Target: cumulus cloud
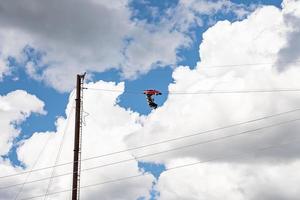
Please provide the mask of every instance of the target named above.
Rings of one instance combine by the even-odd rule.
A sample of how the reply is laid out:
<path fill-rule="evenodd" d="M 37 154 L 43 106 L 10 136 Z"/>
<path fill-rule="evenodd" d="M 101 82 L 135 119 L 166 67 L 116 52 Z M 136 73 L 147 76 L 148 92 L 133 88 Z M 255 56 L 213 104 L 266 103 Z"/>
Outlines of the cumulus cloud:
<path fill-rule="evenodd" d="M 144 157 L 142 161 L 151 161 L 164 163 L 168 169 L 183 164 L 208 160 L 215 158 L 222 158 L 197 167 L 185 168 L 163 173 L 157 181 L 155 187 L 160 193 L 159 199 L 245 199 L 249 200 L 261 198 L 266 199 L 296 199 L 300 196 L 297 188 L 300 176 L 297 172 L 299 165 L 299 145 L 291 143 L 285 147 L 252 154 L 256 149 L 295 141 L 299 136 L 299 121 L 224 140 L 151 157 Z M 187 95 L 170 94 L 165 103 L 147 116 L 141 116 L 136 113 L 117 106 L 118 96 L 122 93 L 98 92 L 86 89 L 84 109 L 89 115 L 85 117 L 86 125 L 83 132 L 83 158 L 178 137 L 278 113 L 298 108 L 299 97 L 298 93 L 266 93 Z M 240 90 L 286 88 L 298 88 L 300 69 L 294 64 L 280 74 L 272 65 L 277 61 L 279 50 L 285 46 L 287 29 L 284 19 L 284 14 L 289 6 L 285 5 L 282 10 L 269 6 L 261 7 L 244 20 L 232 23 L 225 21 L 219 22 L 204 33 L 199 52 L 201 59 L 194 70 L 186 66 L 178 67 L 173 74 L 174 83 L 169 85 L 169 91 L 194 92 L 205 90 Z M 132 159 L 147 154 L 226 136 L 265 126 L 299 118 L 299 113 L 295 112 L 266 120 L 186 139 L 151 147 L 84 162 L 82 168 L 90 167 L 123 159 Z M 82 198 L 95 199 L 101 194 L 106 199 L 135 199 L 148 193 L 155 177 L 147 176 L 140 179 L 133 179 L 115 184 L 82 190 Z M 60 118 L 57 123 L 57 131 L 53 133 L 37 133 L 31 138 L 23 142 L 18 151 L 19 158 L 30 168 L 35 159 L 28 152 L 38 152 L 44 142 L 50 137 L 49 145 L 38 167 L 50 165 L 55 161 L 55 156 L 67 119 Z M 137 162 L 133 161 L 110 167 L 82 173 L 82 185 L 105 181 L 139 173 Z M 60 162 L 70 161 L 72 154 L 72 126 L 67 132 L 65 147 L 62 151 Z M 87 87 L 103 88 L 124 91 L 124 83 L 101 82 L 91 83 Z M 37 184 L 24 187 L 24 195 L 31 195 L 45 192 L 46 185 Z M 253 63 L 270 63 L 265 65 L 253 66 L 246 65 L 233 68 L 225 67 L 217 70 L 214 65 L 241 64 L 250 64 Z M 49 191 L 65 189 L 71 179 L 56 179 L 56 186 Z M 13 168 L 4 160 L 1 164 L 1 173 L 12 171 L 22 171 L 22 169 Z M 66 168 L 57 169 L 56 173 L 62 173 L 72 169 Z M 49 176 L 50 172 L 42 172 L 39 176 Z M 2 193 L 3 199 L 12 193 Z M 69 103 L 67 110 L 72 110 L 72 103 Z M 246 156 L 231 157 L 238 153 Z M 66 198 L 64 194 L 55 199 Z M 74 116 L 67 115 L 72 122 Z M 13 180 L 9 183 L 18 182 Z"/>
<path fill-rule="evenodd" d="M 13 143 L 13 140 L 20 134 L 20 130 L 18 127 L 23 121 L 33 113 L 41 114 L 45 114 L 44 107 L 44 102 L 43 102 L 35 96 L 28 93 L 22 90 L 18 90 L 11 92 L 6 95 L 0 97 L 0 120 L 1 132 L 0 151 L 0 155 L 6 155 Z"/>
<path fill-rule="evenodd" d="M 73 86 L 72 75 L 85 71 L 94 72 L 102 72 L 108 69 L 115 68 L 121 70 L 124 78 L 133 78 L 156 67 L 176 64 L 180 59 L 177 55 L 178 49 L 188 47 L 192 39 L 187 32 L 190 27 L 202 25 L 200 15 L 209 15 L 225 8 L 226 12 L 233 11 L 237 13 L 244 9 L 226 1 L 213 2 L 204 0 L 200 5 L 196 2 L 181 1 L 167 12 L 166 16 L 162 16 L 157 24 L 150 24 L 143 20 L 132 20 L 133 10 L 126 0 L 115 1 L 113 6 L 109 1 L 83 1 L 79 0 L 73 1 L 68 0 L 58 1 L 42 1 L 32 0 L 24 2 L 13 1 L 0 2 L 0 23 L 1 59 L 5 60 L 9 56 L 13 56 L 26 63 L 26 58 L 23 49 L 28 45 L 44 53 L 43 59 L 36 66 L 30 63 L 26 66 L 27 72 L 33 79 L 41 80 L 61 91 L 70 90 Z M 2 75 L 11 70 L 6 67 L 0 67 Z"/>
<path fill-rule="evenodd" d="M 256 6 L 254 5 L 247 7 L 241 4 L 236 4 L 229 1 L 224 0 L 216 1 L 207 1 L 187 0 L 179 1 L 178 7 L 173 8 L 176 14 L 174 16 L 173 12 L 169 11 L 173 18 L 173 23 L 177 25 L 176 27 L 180 30 L 184 32 L 188 31 L 192 27 L 200 26 L 204 24 L 204 20 L 198 16 L 212 16 L 219 12 L 223 14 L 233 13 L 239 19 L 243 18 L 252 11 L 253 11 Z M 213 24 L 215 20 L 209 18 L 210 23 Z"/>
<path fill-rule="evenodd" d="M 300 42 L 299 38 L 300 34 L 299 26 L 300 22 L 299 12 L 299 3 L 296 1 L 284 1 L 283 5 L 284 5 L 283 19 L 285 24 L 287 28 L 287 30 L 285 33 L 285 45 L 279 50 L 278 55 L 277 61 L 275 65 L 279 71 L 282 71 L 293 65 L 293 62 L 298 61 L 299 57 L 300 57 L 299 52 L 299 46 Z"/>
<path fill-rule="evenodd" d="M 231 23 L 227 21 L 220 22 L 204 33 L 200 51 L 201 60 L 198 64 L 196 69 L 191 69 L 183 66 L 176 69 L 173 74 L 174 83 L 169 85 L 169 91 L 191 92 L 191 93 L 203 90 L 242 90 L 280 88 L 298 88 L 299 69 L 294 67 L 282 74 L 273 69 L 271 61 L 275 62 L 278 50 L 283 46 L 284 40 L 281 34 L 283 30 L 278 25 L 284 26 L 281 11 L 274 7 L 265 7 L 257 10 L 246 19 L 240 22 Z M 199 95 L 180 95 L 170 94 L 163 106 L 144 119 L 145 124 L 142 129 L 127 137 L 130 145 L 137 145 L 143 140 L 147 141 L 151 140 L 156 141 L 192 134 L 210 129 L 240 122 L 297 108 L 299 97 L 297 93 L 276 93 L 250 94 L 221 94 Z M 189 156 L 195 157 L 200 160 L 232 152 L 248 152 L 253 147 L 259 147 L 265 144 L 278 144 L 284 139 L 290 139 L 298 135 L 299 123 L 292 124 L 261 131 L 253 136 L 248 135 L 229 140 L 217 142 L 213 144 L 202 145 L 197 148 L 191 148 L 184 151 L 175 151 L 162 156 L 160 160 Z M 241 127 L 219 131 L 214 134 L 208 134 L 190 138 L 180 142 L 169 143 L 161 146 L 160 150 L 182 146 L 192 143 L 210 140 L 217 137 L 222 137 L 259 127 L 267 126 L 278 122 L 297 118 L 298 112 L 278 118 L 251 124 Z M 263 66 L 241 66 L 234 68 L 215 69 L 208 67 L 214 65 L 239 64 L 260 63 L 267 59 L 270 63 Z M 265 155 L 265 158 L 282 156 L 287 158 L 287 155 Z M 296 156 L 297 149 L 293 149 L 290 155 Z M 288 130 L 289 135 L 283 134 Z M 158 158 L 149 158 L 150 161 Z M 278 28 L 273 29 L 274 25 Z"/>
<path fill-rule="evenodd" d="M 200 166 L 193 166 L 186 169 L 180 169 L 176 171 L 171 171 L 161 175 L 158 187 L 161 200 L 190 199 L 208 199 L 217 200 L 221 199 L 246 200 L 264 199 L 268 200 L 275 199 L 287 199 L 292 200 L 296 199 L 299 194 L 297 187 L 300 177 L 297 169 L 299 166 L 299 161 L 286 165 L 265 165 L 261 164 L 245 165 L 233 165 L 216 163 L 214 164 L 204 164 Z M 192 160 L 184 160 L 190 162 Z M 174 161 L 175 163 L 179 161 Z"/>
<path fill-rule="evenodd" d="M 158 189 L 161 193 L 160 199 L 225 199 L 256 199 L 262 197 L 266 199 L 295 199 L 299 196 L 296 187 L 296 182 L 300 179 L 299 175 L 294 174 L 294 180 L 289 183 L 289 189 L 280 189 L 283 182 L 287 182 L 287 174 L 296 169 L 299 165 L 297 153 L 299 149 L 295 143 L 282 150 L 274 150 L 260 152 L 254 156 L 231 158 L 234 154 L 239 153 L 247 155 L 259 148 L 290 142 L 299 137 L 299 121 L 279 127 L 276 127 L 233 138 L 166 153 L 159 156 L 143 158 L 144 161 L 164 162 L 168 167 L 175 167 L 175 163 L 186 164 L 193 161 L 203 161 L 221 157 L 221 160 L 205 164 L 204 169 L 200 167 L 181 169 L 169 175 L 163 174 L 158 182 Z M 196 69 L 191 69 L 187 66 L 183 66 L 176 69 L 173 74 L 174 83 L 169 85 L 169 91 L 177 91 L 191 93 L 203 90 L 237 90 L 283 88 L 298 88 L 300 71 L 296 63 L 292 63 L 289 69 L 280 74 L 271 65 L 276 62 L 280 50 L 286 43 L 285 35 L 287 28 L 284 19 L 285 7 L 281 10 L 271 6 L 265 6 L 258 9 L 244 20 L 232 23 L 225 21 L 219 22 L 204 33 L 199 53 L 202 61 L 197 64 Z M 254 94 L 235 94 L 181 95 L 170 94 L 164 105 L 144 118 L 144 126 L 139 130 L 126 138 L 129 145 L 147 144 L 150 140 L 154 142 L 196 133 L 260 117 L 298 108 L 299 97 L 297 93 L 276 93 Z M 167 143 L 156 147 L 143 150 L 143 152 L 133 151 L 135 156 L 166 150 L 210 140 L 288 120 L 299 118 L 299 112 L 263 121 L 199 136 Z M 253 63 L 267 63 L 263 65 L 252 66 L 246 65 Z M 230 64 L 241 65 L 236 67 L 225 67 Z M 224 68 L 213 68 L 225 64 Z M 211 173 L 205 170 L 212 170 Z M 263 181 L 267 178 L 267 183 Z"/>

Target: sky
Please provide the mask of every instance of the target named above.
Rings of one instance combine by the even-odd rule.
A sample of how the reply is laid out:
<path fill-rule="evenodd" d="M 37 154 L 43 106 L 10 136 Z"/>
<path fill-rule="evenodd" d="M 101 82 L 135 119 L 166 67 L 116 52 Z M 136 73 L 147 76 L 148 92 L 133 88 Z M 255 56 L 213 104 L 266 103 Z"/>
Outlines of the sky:
<path fill-rule="evenodd" d="M 115 0 L 113 4 L 108 0 L 51 0 L 33 0 L 23 1 L 11 0 L 0 2 L 0 200 L 15 199 L 70 199 L 72 165 L 66 163 L 72 162 L 73 150 L 74 116 L 76 74 L 86 73 L 83 95 L 83 109 L 81 199 L 91 200 L 96 199 L 124 200 L 229 199 L 235 200 L 278 199 L 293 200 L 299 197 L 300 168 L 299 151 L 299 102 L 300 14 L 300 0 L 259 0 L 247 1 L 231 0 Z M 144 89 L 158 89 L 163 95 L 153 97 L 159 108 L 151 110 L 143 93 Z M 265 90 L 272 92 L 252 92 Z M 294 90 L 281 92 L 277 90 Z"/>

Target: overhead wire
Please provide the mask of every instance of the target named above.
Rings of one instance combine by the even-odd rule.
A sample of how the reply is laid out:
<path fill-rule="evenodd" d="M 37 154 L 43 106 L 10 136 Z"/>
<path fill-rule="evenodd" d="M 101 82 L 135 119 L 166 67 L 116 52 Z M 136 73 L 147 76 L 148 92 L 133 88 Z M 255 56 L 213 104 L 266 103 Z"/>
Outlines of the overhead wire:
<path fill-rule="evenodd" d="M 161 91 L 162 93 L 170 95 L 183 95 L 212 94 L 235 94 L 254 93 L 273 93 L 292 92 L 300 92 L 300 88 L 274 88 L 272 89 L 258 89 L 238 90 L 199 90 L 194 92 L 176 91 Z M 109 92 L 122 93 L 127 94 L 144 95 L 142 91 L 131 91 L 115 90 L 100 88 L 85 87 L 84 89 L 92 90 L 96 91 Z"/>
<path fill-rule="evenodd" d="M 82 169 L 81 172 L 88 171 L 96 169 L 114 165 L 131 161 L 138 159 L 154 156 L 170 152 L 184 149 L 201 145 L 218 141 L 225 140 L 229 138 L 231 138 L 239 136 L 266 129 L 290 123 L 295 122 L 300 120 L 300 118 L 296 118 L 298 119 L 288 120 L 278 123 L 274 123 L 270 125 L 244 131 L 234 134 L 232 134 L 221 137 L 210 139 L 191 144 L 173 148 L 166 150 L 148 154 L 146 154 L 132 158 L 118 161 L 100 165 L 88 168 Z M 53 178 L 74 174 L 71 172 L 67 173 L 54 176 L 53 177 Z M 28 184 L 45 180 L 49 179 L 50 177 L 49 178 L 45 178 L 32 181 L 26 183 Z M 15 185 L 11 185 L 4 187 L 0 188 L 1 189 L 5 189 L 17 186 L 21 184 L 13 184 Z"/>
<path fill-rule="evenodd" d="M 72 112 L 74 109 L 73 104 L 74 106 L 74 102 L 73 100 L 71 108 L 67 117 L 66 123 L 64 128 L 62 137 L 59 148 L 56 158 L 55 163 L 53 166 L 50 179 L 48 183 L 46 191 L 44 195 L 44 200 L 46 200 L 51 186 L 54 175 L 55 167 L 56 169 L 55 165 L 57 165 L 57 163 L 60 157 L 62 149 L 65 139 L 66 133 L 69 127 L 69 123 L 73 112 Z"/>
<path fill-rule="evenodd" d="M 294 109 L 278 113 L 272 115 L 268 115 L 263 117 L 253 119 L 224 126 L 223 126 L 216 128 L 210 129 L 203 131 L 178 137 L 176 137 L 147 144 L 129 148 L 104 154 L 99 155 L 86 158 L 82 159 L 82 161 L 85 161 L 94 159 L 113 155 L 135 150 L 144 148 L 157 145 L 166 143 L 183 139 L 196 136 L 226 129 L 236 127 L 242 125 L 259 121 L 276 117 L 292 113 L 299 112 L 300 108 L 296 108 L 298 109 Z M 31 172 L 40 171 L 50 169 L 54 167 L 56 167 L 68 165 L 74 163 L 72 162 L 65 162 L 67 163 L 63 163 L 46 167 L 32 170 Z M 2 176 L 0 178 L 6 178 L 21 175 L 28 173 L 30 172 L 28 171 L 24 171 L 24 172 Z"/>
<path fill-rule="evenodd" d="M 178 137 L 176 137 L 147 144 L 129 148 L 122 150 L 109 153 L 91 157 L 83 159 L 83 161 L 85 161 L 102 157 L 104 157 L 112 155 L 126 152 L 144 148 L 148 147 L 162 144 L 170 142 L 188 138 L 193 137 L 200 135 L 218 131 L 221 130 L 231 128 L 242 125 L 259 121 L 284 115 L 300 111 L 299 107 L 298 109 L 295 109 L 266 116 L 254 119 L 228 125 L 212 129 L 209 129 L 205 131 L 201 131 L 196 133 L 186 135 Z"/>
<path fill-rule="evenodd" d="M 243 93 L 272 93 L 277 92 L 275 93 L 288 92 L 300 92 L 300 88 L 294 88 L 282 89 L 277 88 L 279 89 L 262 89 L 244 90 L 199 90 L 195 92 L 184 92 L 170 91 L 169 94 L 174 95 L 178 95 L 195 94 L 226 94 Z"/>
<path fill-rule="evenodd" d="M 279 126 L 290 123 L 295 122 L 300 120 L 300 118 L 296 118 L 298 119 L 289 120 L 278 123 L 275 123 L 270 125 L 252 129 L 234 134 L 227 135 L 225 136 L 207 140 L 177 147 L 166 150 L 160 151 L 154 153 L 146 154 L 139 156 L 135 156 L 134 158 L 126 159 L 110 163 L 97 166 L 83 169 L 82 172 L 109 166 L 126 162 L 132 161 L 143 158 L 146 158 L 162 154 L 180 150 L 205 144 L 223 140 L 230 138 L 235 137 L 242 135 L 248 134 L 249 133 L 258 131 L 274 127 Z"/>
<path fill-rule="evenodd" d="M 60 177 L 74 174 L 72 172 L 68 172 L 68 173 L 61 174 L 53 176 L 51 176 L 43 178 L 30 181 L 28 181 L 27 180 L 26 185 L 34 183 L 43 181 L 51 179 Z M 19 186 L 23 184 L 24 183 L 17 183 L 19 184 L 8 185 L 10 186 L 1 187 L 0 190 L 7 189 Z"/>
<path fill-rule="evenodd" d="M 14 199 L 14 200 L 18 200 L 17 199 L 22 192 L 25 185 L 28 180 L 31 173 L 37 164 L 40 158 L 49 142 L 51 137 L 53 136 L 50 133 L 45 143 L 42 147 L 42 148 L 33 164 L 30 171 L 28 173 L 16 195 Z"/>
<path fill-rule="evenodd" d="M 297 140 L 294 139 L 290 141 L 284 143 L 273 145 L 268 145 L 270 146 L 255 149 L 253 152 L 247 153 L 239 153 L 224 157 L 220 156 L 220 157 L 210 159 L 191 163 L 180 165 L 179 165 L 172 167 L 166 169 L 163 173 L 167 173 L 171 171 L 175 171 L 178 169 L 194 166 L 203 164 L 211 162 L 229 158 L 233 157 L 237 157 L 255 154 L 262 151 L 266 151 L 271 149 L 280 148 L 284 147 L 284 146 L 299 142 L 300 142 L 299 138 L 295 139 Z M 91 184 L 79 187 L 82 189 L 86 188 L 99 186 L 128 180 L 133 179 L 144 176 L 148 176 L 151 174 L 147 173 L 142 173 L 134 175 L 123 177 L 122 178 L 114 179 L 102 182 Z M 51 195 L 68 192 L 68 191 L 72 191 L 74 189 L 67 189 L 58 191 L 54 192 L 48 194 Z M 38 198 L 44 196 L 42 195 L 35 195 L 37 196 L 33 196 L 21 199 L 22 200 L 28 200 Z"/>
<path fill-rule="evenodd" d="M 278 88 L 274 89 L 260 89 L 240 90 L 203 90 L 194 92 L 174 91 L 160 91 L 162 92 L 170 95 L 183 94 L 221 94 L 242 93 L 260 93 L 281 92 L 299 92 L 300 88 Z M 232 67 L 237 68 L 235 67 L 254 66 L 272 65 L 275 62 L 262 62 L 260 63 L 256 63 L 236 64 L 216 65 L 210 65 L 203 67 L 199 67 L 199 69 L 224 69 Z M 144 94 L 140 91 L 127 91 L 110 89 L 100 88 L 84 87 L 84 89 L 95 90 L 106 92 L 112 92 L 130 94 Z M 300 60 L 294 60 L 296 61 L 277 62 L 277 64 L 299 63 L 300 63 Z"/>

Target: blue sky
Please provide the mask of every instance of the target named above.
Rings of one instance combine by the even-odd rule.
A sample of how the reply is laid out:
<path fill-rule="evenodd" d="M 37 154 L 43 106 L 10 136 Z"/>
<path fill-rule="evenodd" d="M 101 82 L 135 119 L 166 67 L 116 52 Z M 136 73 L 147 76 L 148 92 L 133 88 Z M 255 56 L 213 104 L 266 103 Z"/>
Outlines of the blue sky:
<path fill-rule="evenodd" d="M 36 96 L 45 102 L 46 115 L 41 115 L 33 114 L 23 123 L 18 126 L 22 131 L 22 134 L 15 139 L 14 144 L 8 155 L 3 156 L 11 161 L 15 165 L 23 165 L 18 160 L 16 154 L 17 143 L 21 140 L 29 137 L 35 132 L 55 131 L 55 122 L 58 116 L 65 116 L 65 110 L 68 100 L 69 93 L 58 91 L 48 84 L 32 78 L 27 75 L 25 69 L 25 64 L 30 61 L 38 66 L 43 58 L 48 52 L 41 52 L 28 45 L 23 50 L 28 58 L 22 63 L 18 63 L 14 57 L 8 58 L 9 64 L 12 71 L 10 75 L 4 77 L 1 83 L 0 91 L 0 95 L 5 95 L 10 92 L 16 90 L 24 90 Z M 113 69 L 101 73 L 97 72 L 92 75 L 92 80 L 95 81 L 101 80 L 118 82 L 125 81 L 125 91 L 142 91 L 145 89 L 156 89 L 167 92 L 169 84 L 173 82 L 172 75 L 173 69 L 178 65 L 186 65 L 193 69 L 199 60 L 199 45 L 202 40 L 202 33 L 206 31 L 212 24 L 208 23 L 208 18 L 216 20 L 214 21 L 227 20 L 232 22 L 239 20 L 235 14 L 231 12 L 227 13 L 218 12 L 212 16 L 201 16 L 204 21 L 203 27 L 193 27 L 189 29 L 187 35 L 192 38 L 192 42 L 190 46 L 186 48 L 179 48 L 176 55 L 181 58 L 176 65 L 170 65 L 150 70 L 148 73 L 140 75 L 133 79 L 127 79 L 121 76 L 119 70 Z M 136 0 L 132 0 L 129 6 L 133 12 L 131 20 L 145 21 L 149 24 L 159 24 L 161 19 L 165 16 L 167 10 L 177 5 L 178 1 L 170 0 L 160 1 L 162 0 L 146 0 L 142 1 Z M 148 115 L 151 111 L 147 104 L 144 95 L 132 95 L 129 93 L 124 93 L 119 98 L 119 105 L 125 108 L 137 112 L 142 115 Z M 139 162 L 139 168 L 144 171 L 152 173 L 159 180 L 159 175 L 164 171 L 165 166 L 159 163 L 155 164 L 151 163 Z M 277 0 L 263 0 L 247 1 L 233 0 L 234 3 L 248 5 L 252 4 L 273 5 L 280 8 L 281 1 Z M 154 97 L 159 106 L 162 106 L 168 97 L 168 94 L 163 93 L 163 95 Z M 151 195 L 151 200 L 159 199 L 159 191 L 155 191 L 155 181 L 152 188 L 148 188 Z M 45 66 L 40 66 L 41 71 Z M 153 16 L 153 10 L 157 11 Z"/>

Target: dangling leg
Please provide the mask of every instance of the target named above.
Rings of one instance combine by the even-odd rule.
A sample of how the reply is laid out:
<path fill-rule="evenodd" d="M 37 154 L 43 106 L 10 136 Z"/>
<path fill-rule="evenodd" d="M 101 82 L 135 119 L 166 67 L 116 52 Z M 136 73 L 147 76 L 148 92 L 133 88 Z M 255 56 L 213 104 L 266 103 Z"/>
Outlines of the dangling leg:
<path fill-rule="evenodd" d="M 154 109 L 158 108 L 157 107 L 157 104 L 153 102 L 149 104 L 150 107 Z"/>
<path fill-rule="evenodd" d="M 156 109 L 157 108 L 157 104 L 155 103 L 154 102 L 154 98 L 153 100 L 152 95 L 148 94 L 147 95 L 147 99 L 148 105 L 152 108 Z"/>

